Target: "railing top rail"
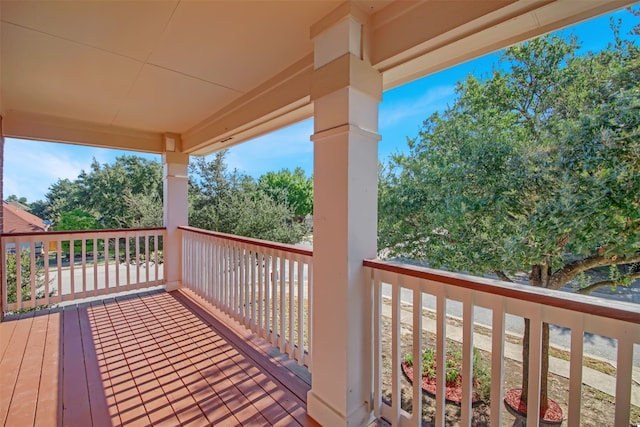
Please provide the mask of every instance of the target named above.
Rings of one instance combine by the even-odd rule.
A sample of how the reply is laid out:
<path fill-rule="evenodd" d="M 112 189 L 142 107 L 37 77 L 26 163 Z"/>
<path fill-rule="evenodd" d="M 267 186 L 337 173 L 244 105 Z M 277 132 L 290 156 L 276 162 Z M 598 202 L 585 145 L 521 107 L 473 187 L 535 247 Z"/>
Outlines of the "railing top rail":
<path fill-rule="evenodd" d="M 640 305 L 630 303 L 615 301 L 575 294 L 571 294 L 559 291 L 506 282 L 492 279 L 471 276 L 423 267 L 378 260 L 363 260 L 363 266 L 431 281 L 436 281 L 444 284 L 502 296 L 544 305 L 556 307 L 633 323 L 640 323 Z"/>
<path fill-rule="evenodd" d="M 263 240 L 245 237 L 224 233 L 217 232 L 186 226 L 180 226 L 179 229 L 192 232 L 199 234 L 211 236 L 238 242 L 262 247 L 272 249 L 308 256 L 313 256 L 313 251 L 288 244 L 279 243 Z"/>
<path fill-rule="evenodd" d="M 166 230 L 166 227 L 153 227 L 149 228 L 133 228 L 111 229 L 80 230 L 58 231 L 36 232 L 28 233 L 24 232 L 20 233 L 4 233 L 0 234 L 0 237 L 29 237 L 43 235 L 51 236 L 55 235 L 76 234 L 96 234 L 94 233 L 106 234 L 120 232 L 128 232 L 151 231 L 157 231 Z"/>

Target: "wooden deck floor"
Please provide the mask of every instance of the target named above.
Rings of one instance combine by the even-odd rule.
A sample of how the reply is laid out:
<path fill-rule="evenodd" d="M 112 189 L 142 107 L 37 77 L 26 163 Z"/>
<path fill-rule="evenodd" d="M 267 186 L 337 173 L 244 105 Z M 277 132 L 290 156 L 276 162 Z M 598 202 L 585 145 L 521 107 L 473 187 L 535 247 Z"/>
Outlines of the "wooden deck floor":
<path fill-rule="evenodd" d="M 0 426 L 157 426 L 200 425 L 233 426 L 318 425 L 306 415 L 306 393 L 308 385 L 258 349 L 239 338 L 204 307 L 194 302 L 186 292 L 159 292 L 71 306 L 61 309 L 30 313 L 0 323 Z"/>

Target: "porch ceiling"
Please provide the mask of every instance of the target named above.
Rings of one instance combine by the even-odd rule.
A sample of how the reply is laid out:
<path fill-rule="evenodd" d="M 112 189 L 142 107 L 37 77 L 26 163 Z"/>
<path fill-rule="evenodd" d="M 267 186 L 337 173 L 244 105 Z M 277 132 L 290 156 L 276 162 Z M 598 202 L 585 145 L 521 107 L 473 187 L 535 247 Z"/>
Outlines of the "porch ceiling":
<path fill-rule="evenodd" d="M 350 10 L 369 19 L 370 29 L 368 55 L 373 65 L 383 73 L 385 88 L 390 88 L 519 41 L 631 4 L 629 0 L 576 1 L 528 0 L 440 1 L 365 0 L 346 3 L 336 1 L 106 1 L 1 1 L 0 6 L 0 106 L 5 136 L 57 141 L 162 153 L 164 132 L 179 135 L 179 149 L 192 154 L 206 154 L 313 115 L 309 93 L 313 63 L 312 37 Z"/>

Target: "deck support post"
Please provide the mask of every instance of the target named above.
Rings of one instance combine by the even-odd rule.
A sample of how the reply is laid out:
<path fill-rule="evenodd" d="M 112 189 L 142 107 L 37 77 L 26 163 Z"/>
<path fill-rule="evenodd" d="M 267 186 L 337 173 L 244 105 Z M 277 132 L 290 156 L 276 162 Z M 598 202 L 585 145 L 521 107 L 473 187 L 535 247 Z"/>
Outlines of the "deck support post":
<path fill-rule="evenodd" d="M 184 153 L 168 151 L 162 155 L 163 169 L 163 222 L 166 229 L 166 239 L 163 243 L 164 272 L 167 291 L 181 287 L 182 273 L 182 244 L 179 226 L 188 225 L 188 171 L 189 155 Z M 175 147 L 175 137 L 171 136 L 164 139 L 174 139 L 173 144 L 167 143 L 170 148 Z"/>
<path fill-rule="evenodd" d="M 367 315 L 371 307 L 364 278 L 363 259 L 377 257 L 377 181 L 378 165 L 377 144 L 380 138 L 378 131 L 378 107 L 382 92 L 382 76 L 368 63 L 365 45 L 366 20 L 353 5 L 347 3 L 311 29 L 315 50 L 311 97 L 314 102 L 314 134 L 311 138 L 314 144 L 314 243 L 312 345 L 313 358 L 312 387 L 308 394 L 308 414 L 323 426 L 366 426 L 372 419 L 371 386 L 371 321 Z"/>

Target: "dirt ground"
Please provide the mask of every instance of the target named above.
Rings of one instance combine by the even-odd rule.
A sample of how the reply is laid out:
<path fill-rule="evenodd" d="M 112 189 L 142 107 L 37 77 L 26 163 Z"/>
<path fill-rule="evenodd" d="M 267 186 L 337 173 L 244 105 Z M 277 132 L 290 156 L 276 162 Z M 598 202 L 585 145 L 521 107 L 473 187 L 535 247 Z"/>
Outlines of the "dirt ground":
<path fill-rule="evenodd" d="M 583 384 L 582 391 L 581 426 L 588 427 L 613 426 L 615 403 L 615 398 Z M 383 398 L 390 402 L 391 398 L 391 326 L 389 318 L 383 317 L 382 350 L 383 348 L 382 364 Z M 569 397 L 568 392 L 569 380 L 560 376 L 550 373 L 549 382 L 549 397 L 556 401 L 564 411 L 565 421 Z M 521 363 L 505 358 L 504 375 L 504 390 L 521 387 Z M 435 399 L 430 397 L 423 393 L 422 412 L 423 426 L 430 426 L 435 424 Z M 488 404 L 480 404 L 474 407 L 472 426 L 489 426 L 491 416 Z M 413 412 L 412 391 L 411 385 L 403 375 L 401 391 L 402 407 L 407 412 Z M 445 420 L 447 426 L 460 426 L 460 406 L 447 402 Z M 412 331 L 409 325 L 402 325 L 401 354 L 405 355 L 411 351 L 412 341 Z M 423 331 L 423 341 L 426 347 L 435 345 L 435 335 Z M 631 425 L 640 424 L 640 408 L 632 407 Z M 502 407 L 503 424 L 509 426 L 513 424 L 514 418 Z"/>

